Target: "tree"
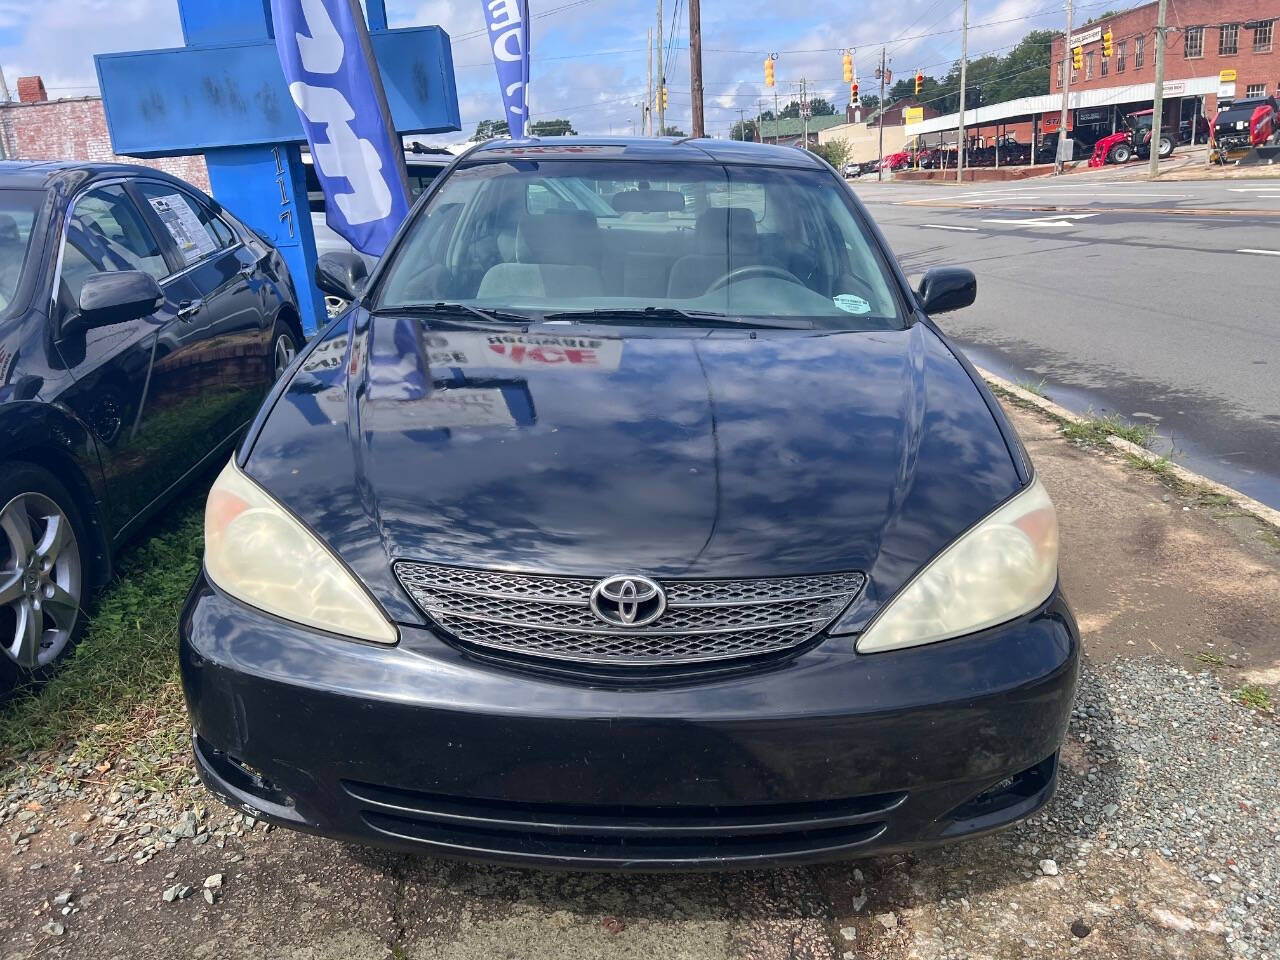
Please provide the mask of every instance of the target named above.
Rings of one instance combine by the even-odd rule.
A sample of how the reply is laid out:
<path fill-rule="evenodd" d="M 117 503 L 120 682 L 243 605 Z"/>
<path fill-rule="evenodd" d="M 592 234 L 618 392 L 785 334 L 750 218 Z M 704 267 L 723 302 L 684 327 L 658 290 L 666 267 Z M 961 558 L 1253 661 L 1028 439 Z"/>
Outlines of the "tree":
<path fill-rule="evenodd" d="M 682 138 L 687 136 L 687 134 L 675 126 L 669 125 L 663 128 L 662 136 Z"/>
<path fill-rule="evenodd" d="M 747 140 L 754 141 L 757 137 L 757 122 L 751 118 L 744 121 L 735 122 L 731 130 L 731 139 L 738 140 Z"/>
<path fill-rule="evenodd" d="M 564 119 L 551 119 L 553 120 L 538 121 L 533 123 L 530 128 L 531 135 L 535 137 L 550 137 L 572 135 L 578 134 L 572 127 L 571 121 Z"/>
<path fill-rule="evenodd" d="M 829 115 L 834 115 L 836 111 L 833 105 L 824 98 L 811 98 L 809 102 L 812 115 L 816 116 Z M 792 100 L 780 111 L 779 116 L 784 119 L 792 119 L 799 118 L 801 101 L 797 100 Z M 771 112 L 768 117 L 772 119 Z"/>
<path fill-rule="evenodd" d="M 507 120 L 483 120 L 478 122 L 475 134 L 470 138 L 472 142 L 478 142 L 501 136 L 509 136 L 509 125 Z"/>
<path fill-rule="evenodd" d="M 825 144 L 819 144 L 814 151 L 838 171 L 843 172 L 843 168 L 851 159 L 853 152 L 853 148 L 845 139 L 831 141 Z"/>

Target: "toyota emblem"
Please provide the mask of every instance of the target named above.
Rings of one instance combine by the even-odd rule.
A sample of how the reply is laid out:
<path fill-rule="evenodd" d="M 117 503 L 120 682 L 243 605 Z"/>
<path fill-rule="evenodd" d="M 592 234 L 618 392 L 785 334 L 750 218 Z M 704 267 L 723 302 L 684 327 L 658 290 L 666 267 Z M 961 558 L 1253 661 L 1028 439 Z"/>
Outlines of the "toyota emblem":
<path fill-rule="evenodd" d="M 590 607 L 595 616 L 608 625 L 618 627 L 639 627 L 652 623 L 662 615 L 666 608 L 666 596 L 661 586 L 653 580 L 646 577 L 633 575 L 615 575 L 599 581 L 592 590 L 590 597 Z"/>

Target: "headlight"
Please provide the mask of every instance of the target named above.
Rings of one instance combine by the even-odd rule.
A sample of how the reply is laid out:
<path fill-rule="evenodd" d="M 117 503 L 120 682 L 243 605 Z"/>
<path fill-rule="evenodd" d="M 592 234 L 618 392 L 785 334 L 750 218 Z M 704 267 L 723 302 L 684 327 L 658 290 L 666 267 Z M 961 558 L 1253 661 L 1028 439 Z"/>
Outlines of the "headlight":
<path fill-rule="evenodd" d="M 1057 579 L 1058 533 L 1055 509 L 1038 477 L 1024 490 L 966 532 L 924 568 L 878 614 L 855 644 L 858 653 L 871 653 L 921 645 L 965 635 L 1012 620 L 1040 606 L 1051 595 Z"/>
<path fill-rule="evenodd" d="M 221 472 L 208 495 L 205 516 L 205 570 L 210 579 L 226 593 L 276 616 L 337 634 L 386 644 L 396 643 L 398 633 L 354 577 L 316 536 L 237 468 L 233 459 Z"/>

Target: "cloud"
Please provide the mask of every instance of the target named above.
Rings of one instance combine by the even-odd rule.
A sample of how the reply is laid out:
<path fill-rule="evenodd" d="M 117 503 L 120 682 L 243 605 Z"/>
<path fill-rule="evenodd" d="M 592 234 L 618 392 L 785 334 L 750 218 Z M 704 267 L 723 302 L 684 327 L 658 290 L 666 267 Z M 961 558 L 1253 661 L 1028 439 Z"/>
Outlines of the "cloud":
<path fill-rule="evenodd" d="M 811 92 L 842 107 L 848 96 L 841 74 L 840 48 L 855 47 L 857 71 L 864 92 L 870 92 L 882 44 L 887 46 L 896 77 L 908 76 L 918 68 L 941 76 L 959 55 L 959 0 L 911 0 L 853 8 L 836 0 L 810 0 L 800 16 L 771 0 L 745 0 L 703 8 L 705 102 L 709 132 L 725 135 L 741 110 L 753 115 L 761 99 L 770 107 L 775 91 L 763 87 L 762 60 L 769 51 L 779 51 L 777 97 L 789 101 L 803 76 Z M 622 0 L 539 0 L 533 11 L 532 102 L 535 118 L 567 116 L 582 133 L 629 133 L 646 89 L 646 31 L 655 24 L 655 7 Z M 182 45 L 176 0 L 0 0 L 0 55 L 11 89 L 18 75 L 42 74 L 52 96 L 76 96 L 96 92 L 93 53 Z M 391 27 L 438 22 L 451 36 L 464 132 L 438 139 L 463 140 L 479 120 L 502 116 L 501 100 L 483 30 L 483 0 L 387 0 Z M 1057 12 L 1031 18 L 1045 8 L 1038 0 L 972 0 L 971 24 L 1009 21 L 970 30 L 970 57 L 1011 45 L 1030 29 L 1059 26 Z M 671 37 L 673 0 L 665 4 L 664 42 L 670 47 L 668 122 L 689 129 L 687 10 L 681 3 Z"/>

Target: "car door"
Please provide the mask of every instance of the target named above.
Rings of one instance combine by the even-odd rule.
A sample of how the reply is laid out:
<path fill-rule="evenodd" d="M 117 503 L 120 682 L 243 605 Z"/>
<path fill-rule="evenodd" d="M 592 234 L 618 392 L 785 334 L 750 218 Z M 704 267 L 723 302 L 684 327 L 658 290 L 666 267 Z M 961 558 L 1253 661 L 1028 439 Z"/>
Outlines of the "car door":
<path fill-rule="evenodd" d="M 92 187 L 74 199 L 63 227 L 52 322 L 57 350 L 74 382 L 62 398 L 94 433 L 110 499 L 108 507 L 110 528 L 123 536 L 128 525 L 189 472 L 209 452 L 204 442 L 190 430 L 190 405 L 178 383 L 158 381 L 154 374 L 157 356 L 188 356 L 191 349 L 192 304 L 197 295 L 188 278 L 181 274 L 176 250 L 154 231 L 120 181 Z M 142 270 L 156 278 L 165 297 L 158 310 L 146 317 L 76 333 L 64 333 L 78 310 L 79 294 L 86 278 L 97 271 Z"/>
<path fill-rule="evenodd" d="M 221 439 L 230 438 L 250 420 L 272 383 L 274 370 L 269 361 L 272 331 L 259 288 L 264 281 L 257 275 L 259 254 L 241 241 L 238 234 L 193 194 L 169 182 L 140 178 L 131 186 L 181 256 L 183 275 L 194 287 L 196 312 L 191 325 L 191 335 L 202 343 L 189 358 L 162 358 L 157 364 L 155 376 L 182 382 L 187 390 L 201 394 L 207 416 L 201 425 Z"/>

